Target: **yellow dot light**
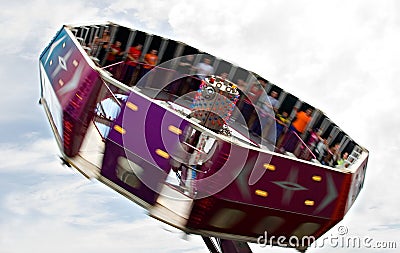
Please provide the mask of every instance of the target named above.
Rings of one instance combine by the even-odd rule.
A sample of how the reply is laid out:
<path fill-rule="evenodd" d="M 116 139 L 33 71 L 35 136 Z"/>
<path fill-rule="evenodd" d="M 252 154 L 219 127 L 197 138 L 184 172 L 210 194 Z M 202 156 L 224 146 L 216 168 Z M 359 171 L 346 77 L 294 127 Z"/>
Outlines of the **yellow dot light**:
<path fill-rule="evenodd" d="M 315 202 L 312 200 L 306 200 L 304 203 L 305 205 L 310 206 L 314 206 Z"/>
<path fill-rule="evenodd" d="M 173 126 L 174 125 L 169 125 L 168 128 L 169 131 L 178 135 L 182 134 L 182 130 L 177 127 Z"/>
<path fill-rule="evenodd" d="M 255 191 L 255 194 L 262 197 L 267 197 L 268 196 L 268 192 L 261 190 L 259 190 L 259 189 Z"/>
<path fill-rule="evenodd" d="M 155 151 L 157 155 L 158 155 L 166 159 L 169 159 L 169 154 L 166 152 L 160 149 L 156 149 L 156 151 Z"/>
<path fill-rule="evenodd" d="M 272 170 L 270 171 L 275 171 L 276 167 L 274 165 L 270 164 L 267 164 L 267 163 L 263 165 L 265 169 Z"/>
<path fill-rule="evenodd" d="M 125 134 L 126 132 L 126 130 L 120 126 L 119 125 L 115 125 L 114 128 L 116 131 L 122 134 Z"/>
<path fill-rule="evenodd" d="M 312 178 L 312 180 L 319 182 L 322 181 L 322 177 L 317 175 L 314 175 Z"/>
<path fill-rule="evenodd" d="M 134 111 L 138 111 L 138 106 L 130 102 L 127 102 L 126 106 L 132 110 Z"/>

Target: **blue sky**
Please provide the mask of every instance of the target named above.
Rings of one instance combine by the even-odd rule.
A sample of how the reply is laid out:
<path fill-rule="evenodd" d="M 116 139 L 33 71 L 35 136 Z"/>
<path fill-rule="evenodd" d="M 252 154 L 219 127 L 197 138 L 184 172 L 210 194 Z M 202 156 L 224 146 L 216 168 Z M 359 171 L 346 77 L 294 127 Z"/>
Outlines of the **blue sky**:
<path fill-rule="evenodd" d="M 145 211 L 99 183 L 87 180 L 74 171 L 61 165 L 58 159 L 58 151 L 43 110 L 38 104 L 39 94 L 38 56 L 63 24 L 94 23 L 108 21 L 144 30 L 182 41 L 253 71 L 323 111 L 349 135 L 371 152 L 365 186 L 359 198 L 339 226 L 346 226 L 352 236 L 369 237 L 376 241 L 396 241 L 400 248 L 400 218 L 397 213 L 400 200 L 397 193 L 400 176 L 400 136 L 397 126 L 400 122 L 399 108 L 400 78 L 400 3 L 395 0 L 315 1 L 292 0 L 276 1 L 190 1 L 171 0 L 125 1 L 58 1 L 42 0 L 22 1 L 0 2 L 0 49 L 0 86 L 3 94 L 0 103 L 0 226 L 0 251 L 8 253 L 32 251 L 49 252 L 207 252 L 199 237 L 190 236 L 188 241 L 184 240 L 181 233 L 147 216 Z M 325 247 L 311 250 L 307 252 L 397 252 L 392 249 L 353 249 Z M 254 252 L 269 252 L 272 250 L 253 245 Z M 294 252 L 294 250 L 273 248 L 273 252 Z M 334 236 L 337 231 L 336 226 L 328 234 Z"/>

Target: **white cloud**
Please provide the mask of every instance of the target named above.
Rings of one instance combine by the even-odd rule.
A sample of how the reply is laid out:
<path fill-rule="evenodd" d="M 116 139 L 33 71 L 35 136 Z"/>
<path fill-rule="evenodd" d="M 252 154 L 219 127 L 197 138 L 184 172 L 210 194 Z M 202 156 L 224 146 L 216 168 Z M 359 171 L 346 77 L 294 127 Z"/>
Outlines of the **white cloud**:
<path fill-rule="evenodd" d="M 61 168 L 61 164 L 57 158 L 59 154 L 58 148 L 55 141 L 49 139 L 45 140 L 41 139 L 37 140 L 36 138 L 32 139 L 26 138 L 24 144 L 16 143 L 6 143 L 0 144 L 0 172 L 5 173 L 5 172 L 20 173 L 34 172 L 39 173 L 41 172 L 46 173 L 56 172 L 58 174 L 63 170 L 56 170 Z"/>
<path fill-rule="evenodd" d="M 168 0 L 170 1 L 162 0 L 134 1 L 128 1 L 118 0 L 112 2 L 108 8 L 109 13 L 116 17 L 118 14 L 123 13 L 126 15 L 121 21 L 126 22 L 132 24 L 132 20 L 136 20 L 136 22 L 140 22 L 144 24 L 146 28 L 154 30 L 155 29 L 159 30 L 162 25 L 168 21 L 168 14 L 172 8 L 183 1 L 177 0 Z"/>
<path fill-rule="evenodd" d="M 0 15 L 2 18 L 0 25 L 0 29 L 6 40 L 1 40 L 0 45 L 1 51 L 0 55 L 13 54 L 22 54 L 36 52 L 37 54 L 48 44 L 55 34 L 56 31 L 66 24 L 94 22 L 103 22 L 107 21 L 101 10 L 101 6 L 97 6 L 89 2 L 83 2 L 75 0 L 63 1 L 34 0 L 29 2 L 17 0 L 10 3 L 2 2 L 0 5 Z"/>

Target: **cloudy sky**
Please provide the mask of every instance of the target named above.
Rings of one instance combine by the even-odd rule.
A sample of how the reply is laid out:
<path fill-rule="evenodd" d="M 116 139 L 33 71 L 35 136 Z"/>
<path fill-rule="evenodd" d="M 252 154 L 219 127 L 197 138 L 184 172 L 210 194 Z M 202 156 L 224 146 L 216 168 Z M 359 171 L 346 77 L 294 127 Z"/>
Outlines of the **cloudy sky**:
<path fill-rule="evenodd" d="M 400 122 L 399 106 L 400 76 L 400 2 L 395 0 L 338 0 L 332 1 L 310 0 L 224 1 L 198 0 L 187 1 L 175 0 L 85 1 L 16 0 L 0 2 L 0 85 L 1 89 L 0 112 L 0 251 L 5 253 L 24 252 L 77 252 L 81 253 L 138 252 L 207 252 L 199 237 L 191 236 L 185 241 L 182 234 L 161 223 L 147 217 L 145 211 L 99 183 L 87 180 L 72 170 L 60 165 L 56 145 L 42 109 L 38 104 L 39 94 L 38 56 L 63 24 L 95 23 L 109 21 L 151 32 L 182 41 L 253 71 L 325 112 L 336 123 L 355 140 L 371 151 L 365 186 L 356 203 L 338 226 L 346 226 L 353 237 L 370 238 L 375 242 L 395 241 L 400 249 L 400 218 L 398 214 L 400 170 L 400 136 L 397 126 Z M 311 249 L 307 252 L 398 252 L 394 249 L 353 249 L 326 247 Z M 296 252 L 290 249 L 273 249 L 252 245 L 255 252 Z M 327 235 L 337 236 L 336 226 Z"/>

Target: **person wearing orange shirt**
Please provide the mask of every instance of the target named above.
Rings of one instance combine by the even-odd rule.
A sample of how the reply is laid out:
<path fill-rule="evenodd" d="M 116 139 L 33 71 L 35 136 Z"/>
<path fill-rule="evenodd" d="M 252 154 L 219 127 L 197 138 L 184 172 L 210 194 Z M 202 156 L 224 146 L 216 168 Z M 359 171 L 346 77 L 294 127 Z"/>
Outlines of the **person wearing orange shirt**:
<path fill-rule="evenodd" d="M 292 123 L 292 127 L 294 127 L 290 130 L 295 130 L 298 134 L 302 134 L 305 131 L 308 124 L 311 120 L 312 110 L 313 109 L 309 108 L 305 111 L 303 111 L 297 112 L 296 116 L 296 120 Z"/>
<path fill-rule="evenodd" d="M 311 120 L 312 110 L 313 109 L 309 108 L 304 111 L 297 112 L 296 117 L 296 118 L 292 123 L 289 128 L 288 135 L 284 144 L 284 150 L 291 152 L 294 152 L 295 148 L 297 145 L 299 140 L 297 136 L 295 134 L 300 135 L 304 133 L 308 124 Z"/>
<path fill-rule="evenodd" d="M 144 58 L 144 64 L 142 65 L 139 78 L 141 78 L 147 74 L 150 70 L 154 68 L 158 61 L 157 50 L 153 49 L 149 52 L 151 53 L 147 53 Z"/>
<path fill-rule="evenodd" d="M 147 69 L 151 69 L 156 65 L 158 60 L 157 51 L 158 50 L 151 50 L 149 54 L 148 52 L 145 56 L 144 60 L 145 64 L 144 64 L 143 68 Z"/>

